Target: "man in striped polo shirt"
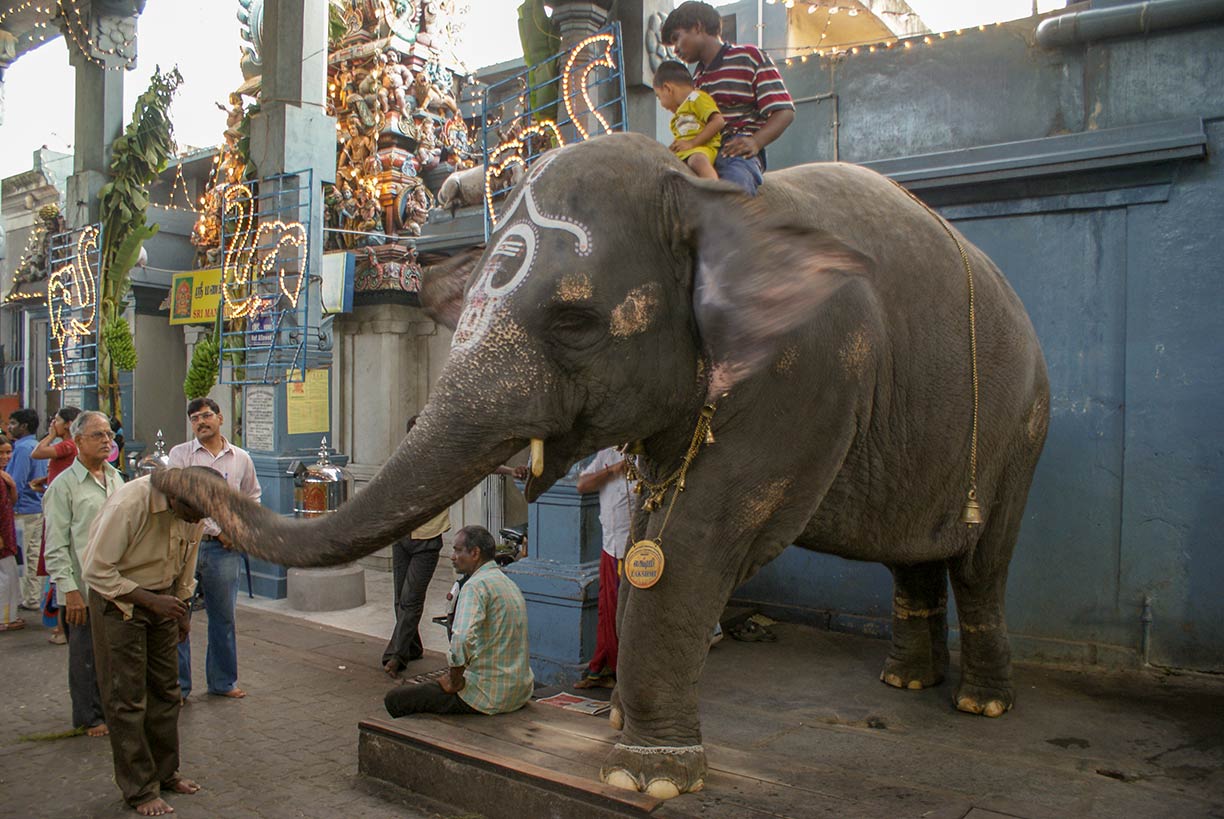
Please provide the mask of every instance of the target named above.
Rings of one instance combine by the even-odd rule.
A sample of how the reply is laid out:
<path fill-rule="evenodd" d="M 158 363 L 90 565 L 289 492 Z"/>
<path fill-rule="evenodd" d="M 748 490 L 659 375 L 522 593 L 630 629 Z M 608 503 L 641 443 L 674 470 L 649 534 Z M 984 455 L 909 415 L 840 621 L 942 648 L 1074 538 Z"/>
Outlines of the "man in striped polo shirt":
<path fill-rule="evenodd" d="M 719 177 L 742 187 L 751 195 L 755 195 L 765 167 L 765 147 L 778 138 L 794 119 L 794 105 L 778 71 L 768 56 L 754 46 L 727 44 L 721 38 L 721 17 L 716 9 L 704 2 L 689 0 L 682 3 L 667 16 L 662 29 L 662 40 L 671 45 L 682 61 L 698 64 L 693 78 L 695 86 L 713 97 L 726 121 L 722 134 L 722 146 L 714 165 Z"/>

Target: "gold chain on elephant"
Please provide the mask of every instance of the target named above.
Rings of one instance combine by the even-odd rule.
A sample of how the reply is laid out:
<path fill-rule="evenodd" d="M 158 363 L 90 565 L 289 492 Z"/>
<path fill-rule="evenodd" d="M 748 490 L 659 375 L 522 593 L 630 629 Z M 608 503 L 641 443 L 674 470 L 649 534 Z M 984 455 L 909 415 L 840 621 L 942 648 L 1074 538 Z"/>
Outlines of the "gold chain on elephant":
<path fill-rule="evenodd" d="M 657 535 L 653 538 L 636 541 L 626 555 L 624 563 L 625 576 L 634 587 L 645 589 L 654 586 L 662 576 L 665 560 L 662 549 L 663 535 L 680 492 L 684 491 L 686 474 L 702 445 L 713 444 L 712 419 L 716 408 L 715 404 L 705 404 L 701 410 L 690 445 L 679 467 L 664 479 L 658 482 L 649 481 L 638 469 L 635 462 L 629 458 L 625 458 L 625 475 L 627 481 L 636 481 L 635 493 L 647 496 L 643 503 L 643 510 L 653 512 L 660 508 L 665 501 L 667 490 L 672 489 L 671 500 Z"/>
<path fill-rule="evenodd" d="M 901 184 L 889 179 L 912 200 L 933 216 L 956 246 L 966 273 L 968 289 L 968 309 L 972 396 L 972 425 L 970 449 L 969 486 L 960 521 L 968 525 L 979 525 L 983 520 L 981 507 L 977 497 L 977 465 L 979 410 L 979 377 L 978 373 L 974 277 L 971 263 L 965 248 L 945 219 Z"/>

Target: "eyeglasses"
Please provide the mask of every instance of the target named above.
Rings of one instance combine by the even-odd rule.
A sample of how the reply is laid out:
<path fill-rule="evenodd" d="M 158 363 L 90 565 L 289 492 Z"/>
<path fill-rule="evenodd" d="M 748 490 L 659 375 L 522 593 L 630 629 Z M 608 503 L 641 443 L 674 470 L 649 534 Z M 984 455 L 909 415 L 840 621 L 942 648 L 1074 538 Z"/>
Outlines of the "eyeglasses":
<path fill-rule="evenodd" d="M 188 416 L 190 422 L 194 424 L 199 422 L 208 420 L 216 416 L 216 413 L 209 411 L 202 411 Z"/>
<path fill-rule="evenodd" d="M 82 433 L 80 437 L 90 440 L 97 441 L 106 440 L 110 441 L 115 439 L 115 434 L 108 430 L 100 430 L 88 433 Z"/>

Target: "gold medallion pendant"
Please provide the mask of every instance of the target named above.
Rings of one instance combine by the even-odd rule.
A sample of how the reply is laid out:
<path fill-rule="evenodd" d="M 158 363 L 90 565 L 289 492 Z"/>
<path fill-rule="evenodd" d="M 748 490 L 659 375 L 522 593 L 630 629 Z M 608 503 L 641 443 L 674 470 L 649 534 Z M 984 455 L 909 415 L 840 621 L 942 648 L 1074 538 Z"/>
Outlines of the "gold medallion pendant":
<path fill-rule="evenodd" d="M 665 560 L 660 544 L 653 540 L 642 540 L 635 542 L 626 556 L 624 564 L 626 577 L 633 586 L 640 589 L 647 589 L 655 585 L 662 576 Z"/>

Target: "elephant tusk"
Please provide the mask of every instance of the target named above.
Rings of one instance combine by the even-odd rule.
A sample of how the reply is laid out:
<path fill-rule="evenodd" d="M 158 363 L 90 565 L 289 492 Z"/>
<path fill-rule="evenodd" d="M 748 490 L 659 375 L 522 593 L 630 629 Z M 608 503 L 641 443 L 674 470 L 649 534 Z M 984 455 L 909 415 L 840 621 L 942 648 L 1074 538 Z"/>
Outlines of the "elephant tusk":
<path fill-rule="evenodd" d="M 541 477 L 544 467 L 544 440 L 532 437 L 531 442 L 530 460 L 531 474 L 535 477 Z"/>

